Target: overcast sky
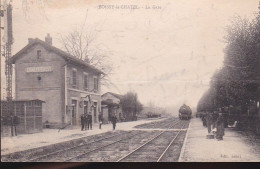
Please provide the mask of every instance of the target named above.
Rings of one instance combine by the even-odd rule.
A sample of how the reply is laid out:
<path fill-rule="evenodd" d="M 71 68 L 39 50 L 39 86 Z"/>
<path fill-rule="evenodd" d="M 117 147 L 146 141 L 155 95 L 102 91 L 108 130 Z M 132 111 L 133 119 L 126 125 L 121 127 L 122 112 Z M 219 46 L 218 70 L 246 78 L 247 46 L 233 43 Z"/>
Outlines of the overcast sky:
<path fill-rule="evenodd" d="M 26 0 L 14 0 L 13 5 L 13 30 L 14 34 L 13 55 L 24 47 L 28 42 L 28 37 L 34 38 L 37 37 L 43 40 L 48 32 L 53 38 L 53 45 L 60 49 L 59 36 L 68 32 L 83 23 L 87 12 L 89 14 L 86 22 L 87 28 L 91 28 L 97 35 L 96 43 L 100 45 L 110 53 L 110 59 L 114 67 L 114 74 L 110 77 L 115 86 L 110 88 L 103 88 L 102 93 L 109 91 L 121 94 L 123 94 L 130 90 L 137 91 L 140 101 L 145 104 L 152 100 L 157 106 L 178 106 L 185 103 L 194 107 L 204 92 L 208 89 L 210 78 L 217 69 L 221 68 L 224 56 L 223 51 L 224 46 L 223 37 L 225 33 L 225 28 L 229 23 L 231 17 L 237 14 L 243 16 L 252 17 L 257 10 L 259 0 L 148 0 L 47 0 L 43 7 L 40 0 L 27 0 L 29 9 L 26 12 L 21 3 Z M 134 10 L 126 9 L 98 9 L 98 5 L 138 5 L 139 9 Z M 152 5 L 160 6 L 161 9 L 143 9 L 147 6 L 154 6 Z M 2 84 L 4 82 L 2 75 Z M 4 70 L 2 67 L 2 74 Z"/>

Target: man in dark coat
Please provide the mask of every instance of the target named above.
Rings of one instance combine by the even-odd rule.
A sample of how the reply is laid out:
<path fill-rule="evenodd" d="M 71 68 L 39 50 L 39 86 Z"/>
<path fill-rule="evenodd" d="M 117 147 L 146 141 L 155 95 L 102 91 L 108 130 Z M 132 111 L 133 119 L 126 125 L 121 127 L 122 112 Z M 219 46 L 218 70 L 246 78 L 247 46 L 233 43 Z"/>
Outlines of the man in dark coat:
<path fill-rule="evenodd" d="M 85 126 L 85 130 L 89 129 L 88 128 L 88 122 L 89 124 L 88 119 L 88 114 L 86 114 L 84 115 L 85 119 L 85 122 L 84 120 Z"/>
<path fill-rule="evenodd" d="M 212 121 L 213 129 L 216 128 L 217 124 L 216 125 L 217 121 L 220 111 L 218 110 L 216 111 L 214 111 L 212 115 Z"/>
<path fill-rule="evenodd" d="M 81 116 L 81 124 L 82 128 L 81 126 L 81 131 L 83 131 L 85 127 L 85 117 L 83 113 Z"/>
<path fill-rule="evenodd" d="M 113 126 L 113 130 L 115 130 L 117 119 L 115 115 L 113 117 L 112 115 L 111 121 Z"/>
<path fill-rule="evenodd" d="M 91 111 L 88 115 L 88 129 L 92 130 L 92 118 Z"/>
<path fill-rule="evenodd" d="M 223 113 L 220 113 L 216 123 L 217 126 L 216 139 L 221 140 L 223 140 L 224 132 L 224 120 L 222 114 Z"/>
<path fill-rule="evenodd" d="M 14 132 L 14 136 L 17 136 L 17 132 L 16 127 L 19 123 L 19 119 L 18 116 L 13 116 L 12 121 L 13 119 L 12 123 Z"/>
<path fill-rule="evenodd" d="M 207 115 L 204 111 L 202 115 L 201 116 L 201 117 L 203 124 L 204 127 L 207 127 L 207 123 L 206 118 Z"/>
<path fill-rule="evenodd" d="M 212 129 L 212 125 L 213 121 L 212 113 L 207 112 L 206 117 L 206 124 L 208 129 L 208 133 L 210 133 Z"/>
<path fill-rule="evenodd" d="M 98 118 L 99 122 L 99 128 L 100 130 L 103 123 L 103 118 L 100 112 L 99 116 L 99 120 Z"/>

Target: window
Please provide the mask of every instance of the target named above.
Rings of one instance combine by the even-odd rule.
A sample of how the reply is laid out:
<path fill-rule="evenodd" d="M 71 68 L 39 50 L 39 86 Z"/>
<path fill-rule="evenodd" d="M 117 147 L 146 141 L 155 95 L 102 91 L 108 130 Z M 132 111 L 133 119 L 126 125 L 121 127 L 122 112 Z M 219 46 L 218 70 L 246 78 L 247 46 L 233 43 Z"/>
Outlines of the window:
<path fill-rule="evenodd" d="M 41 50 L 37 50 L 37 59 L 40 59 L 41 57 Z"/>
<path fill-rule="evenodd" d="M 71 123 L 72 125 L 76 125 L 77 123 L 77 116 L 76 118 L 77 114 L 77 100 L 72 100 L 72 106 L 71 104 L 72 108 L 71 115 L 72 118 Z"/>
<path fill-rule="evenodd" d="M 26 106 L 28 107 L 32 107 L 32 101 L 28 101 L 27 103 L 26 101 Z"/>
<path fill-rule="evenodd" d="M 96 77 L 94 77 L 94 91 L 98 91 L 98 78 Z"/>
<path fill-rule="evenodd" d="M 35 107 L 41 107 L 41 102 L 37 101 L 35 101 L 34 104 Z"/>
<path fill-rule="evenodd" d="M 77 81 L 77 71 L 74 69 L 73 68 L 72 75 L 72 83 L 73 87 L 76 87 Z"/>
<path fill-rule="evenodd" d="M 88 114 L 88 102 L 86 101 L 84 101 L 84 114 Z"/>
<path fill-rule="evenodd" d="M 88 88 L 88 75 L 86 74 L 83 75 L 84 77 L 83 76 L 84 80 L 84 89 L 87 90 Z"/>

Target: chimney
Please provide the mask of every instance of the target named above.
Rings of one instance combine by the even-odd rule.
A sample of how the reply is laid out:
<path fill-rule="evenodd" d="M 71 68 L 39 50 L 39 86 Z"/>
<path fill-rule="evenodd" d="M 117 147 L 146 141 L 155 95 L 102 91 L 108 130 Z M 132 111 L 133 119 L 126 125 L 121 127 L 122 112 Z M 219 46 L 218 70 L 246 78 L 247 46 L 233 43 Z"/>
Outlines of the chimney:
<path fill-rule="evenodd" d="M 45 42 L 49 44 L 50 45 L 52 45 L 52 38 L 49 33 L 48 33 L 46 37 L 45 38 Z"/>
<path fill-rule="evenodd" d="M 32 38 L 28 38 L 28 44 L 32 43 L 34 39 Z"/>

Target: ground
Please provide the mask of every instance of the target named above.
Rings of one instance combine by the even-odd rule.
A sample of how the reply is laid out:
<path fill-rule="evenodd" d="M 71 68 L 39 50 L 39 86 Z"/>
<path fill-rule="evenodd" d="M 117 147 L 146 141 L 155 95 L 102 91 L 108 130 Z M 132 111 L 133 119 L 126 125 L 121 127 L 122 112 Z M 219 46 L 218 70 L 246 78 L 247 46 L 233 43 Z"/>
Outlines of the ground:
<path fill-rule="evenodd" d="M 206 139 L 207 132 L 207 128 L 203 127 L 200 118 L 192 118 L 189 129 L 187 135 L 186 141 L 184 144 L 183 152 L 181 156 L 180 161 L 189 162 L 210 162 L 214 161 L 219 162 L 227 162 L 225 161 L 234 162 L 241 161 L 243 162 L 260 161 L 260 152 L 259 154 L 260 147 L 257 145 L 251 144 L 245 136 L 238 132 L 233 129 L 226 129 L 224 139 L 223 141 L 218 141 L 215 139 Z"/>
<path fill-rule="evenodd" d="M 215 139 L 206 139 L 207 132 L 207 128 L 202 126 L 202 121 L 198 118 L 193 118 L 184 128 L 189 127 L 186 135 L 186 129 L 176 128 L 169 129 L 168 133 L 165 133 L 166 137 L 162 137 L 153 143 L 151 148 L 158 152 L 160 154 L 165 147 L 164 143 L 171 141 L 162 142 L 167 138 L 174 136 L 169 133 L 175 133 L 178 131 L 183 131 L 182 133 L 183 137 L 176 141 L 170 148 L 168 152 L 168 160 L 172 161 L 189 162 L 224 162 L 228 161 L 232 162 L 236 162 L 240 161 L 245 162 L 249 161 L 260 162 L 260 143 L 257 143 L 258 139 L 249 135 L 244 132 L 240 132 L 230 128 L 226 129 L 224 139 L 223 141 L 218 141 Z M 110 157 L 117 156 L 111 161 L 114 161 L 128 151 L 133 150 L 141 144 L 149 139 L 152 135 L 164 130 L 170 125 L 177 123 L 181 124 L 183 121 L 178 120 L 178 118 L 173 119 L 157 118 L 155 119 L 147 119 L 130 122 L 117 123 L 116 128 L 117 132 L 112 133 L 112 124 L 103 125 L 101 130 L 98 128 L 98 124 L 93 126 L 93 130 L 81 131 L 79 126 L 75 129 L 67 129 L 59 131 L 56 129 L 44 129 L 42 133 L 30 134 L 13 137 L 7 137 L 1 138 L 1 154 L 4 155 L 11 153 L 44 146 L 66 141 L 75 140 L 79 138 L 85 138 L 97 140 L 97 138 L 91 138 L 92 136 L 102 138 L 122 132 L 126 132 L 130 131 L 134 133 L 142 132 L 144 134 L 135 138 L 131 136 L 128 141 L 120 143 L 102 150 L 92 153 L 93 159 L 96 160 L 100 157 Z M 141 152 L 149 156 L 148 149 L 147 152 Z M 143 159 L 139 161 L 150 161 L 147 159 Z M 71 144 L 79 144 L 76 142 L 71 142 Z M 88 147 L 84 149 L 88 152 Z M 101 159 L 98 161 L 107 161 Z M 90 154 L 87 158 L 90 159 Z M 176 149 L 176 147 L 178 150 L 178 154 Z"/>
<path fill-rule="evenodd" d="M 99 129 L 97 124 L 93 126 L 93 130 L 81 131 L 80 126 L 74 129 L 68 129 L 70 130 L 65 129 L 58 132 L 58 129 L 43 129 L 43 133 L 27 134 L 19 135 L 15 137 L 2 137 L 1 140 L 1 154 L 3 155 L 19 151 L 21 151 L 34 148 L 43 146 L 57 143 L 70 140 L 93 135 L 103 133 L 110 131 L 112 131 L 112 124 L 110 123 L 111 124 L 102 125 L 102 129 L 101 130 Z M 164 119 L 162 118 L 156 119 L 149 119 L 137 121 L 117 123 L 116 130 L 131 130 L 137 125 L 148 123 L 152 121 L 160 121 Z"/>

